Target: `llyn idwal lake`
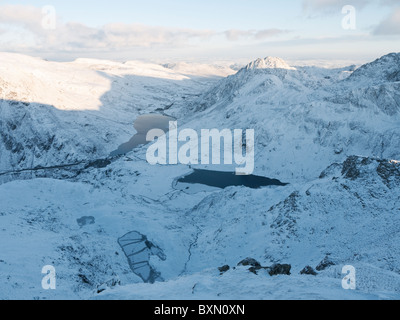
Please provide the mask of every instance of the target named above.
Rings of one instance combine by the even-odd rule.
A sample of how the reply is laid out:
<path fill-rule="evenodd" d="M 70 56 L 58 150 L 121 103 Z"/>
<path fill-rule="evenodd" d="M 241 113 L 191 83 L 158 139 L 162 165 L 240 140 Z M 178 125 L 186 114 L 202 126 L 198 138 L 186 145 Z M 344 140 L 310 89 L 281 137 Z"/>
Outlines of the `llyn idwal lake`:
<path fill-rule="evenodd" d="M 206 170 L 194 169 L 192 173 L 178 179 L 175 184 L 176 189 L 187 190 L 191 189 L 189 185 L 204 185 L 213 188 L 222 189 L 233 186 L 243 186 L 248 188 L 257 189 L 269 186 L 286 186 L 287 184 L 276 179 L 272 179 L 265 177 L 253 175 L 237 175 L 232 172 L 227 172 Z M 194 190 L 203 191 L 198 188 L 194 188 Z"/>

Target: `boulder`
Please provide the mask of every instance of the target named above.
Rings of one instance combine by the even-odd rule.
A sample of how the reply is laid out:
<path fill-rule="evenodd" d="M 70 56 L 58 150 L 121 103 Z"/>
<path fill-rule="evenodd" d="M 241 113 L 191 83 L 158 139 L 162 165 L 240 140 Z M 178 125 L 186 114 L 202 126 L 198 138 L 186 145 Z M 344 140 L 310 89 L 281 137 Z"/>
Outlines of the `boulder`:
<path fill-rule="evenodd" d="M 308 266 L 304 268 L 300 273 L 302 275 L 311 275 L 316 276 L 319 274 L 310 266 Z"/>
<path fill-rule="evenodd" d="M 257 268 L 261 268 L 261 264 L 256 260 L 252 258 L 247 258 L 245 259 L 240 262 L 239 262 L 238 266 L 249 266 Z"/>
<path fill-rule="evenodd" d="M 291 275 L 291 265 L 285 264 L 274 264 L 273 266 L 269 268 L 269 272 L 270 276 L 285 275 Z"/>
<path fill-rule="evenodd" d="M 224 265 L 226 266 L 223 266 L 217 269 L 220 271 L 221 275 L 226 272 L 230 270 L 230 266 L 228 265 Z"/>
<path fill-rule="evenodd" d="M 337 264 L 328 256 L 326 256 L 320 263 L 316 268 L 317 271 L 321 271 L 325 270 L 331 266 L 333 266 Z"/>

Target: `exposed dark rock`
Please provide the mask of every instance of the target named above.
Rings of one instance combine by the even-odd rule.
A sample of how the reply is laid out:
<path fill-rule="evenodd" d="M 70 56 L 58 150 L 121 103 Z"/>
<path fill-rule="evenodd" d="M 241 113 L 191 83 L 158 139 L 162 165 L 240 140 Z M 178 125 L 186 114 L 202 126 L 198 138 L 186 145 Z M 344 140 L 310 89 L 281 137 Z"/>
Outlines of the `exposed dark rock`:
<path fill-rule="evenodd" d="M 252 258 L 247 258 L 245 259 L 240 262 L 239 262 L 238 266 L 249 266 L 254 267 L 261 268 L 261 264 L 259 262 Z"/>
<path fill-rule="evenodd" d="M 359 161 L 359 157 L 355 156 L 350 156 L 352 157 L 347 158 L 343 165 L 342 174 L 345 178 L 353 180 L 357 179 L 360 175 L 360 172 L 358 167 Z"/>
<path fill-rule="evenodd" d="M 291 275 L 291 265 L 285 264 L 274 264 L 271 268 L 270 266 L 268 273 L 269 271 L 270 276 L 285 275 Z"/>
<path fill-rule="evenodd" d="M 393 161 L 392 162 L 386 161 L 381 161 L 378 167 L 377 168 L 377 172 L 378 174 L 381 178 L 384 183 L 390 188 L 391 186 L 391 182 L 395 182 L 400 183 L 400 164 Z"/>
<path fill-rule="evenodd" d="M 84 284 L 92 285 L 91 281 L 84 275 L 83 274 L 79 274 L 78 276 Z"/>
<path fill-rule="evenodd" d="M 365 157 L 351 156 L 343 163 L 342 170 L 342 174 L 346 179 L 354 180 L 368 175 L 369 177 L 372 173 L 371 167 L 377 167 L 376 171 L 386 185 L 390 188 L 390 184 L 394 181 L 399 184 L 400 180 L 400 165 L 395 161 L 384 160 L 370 157 Z"/>
<path fill-rule="evenodd" d="M 302 275 L 311 275 L 316 276 L 319 274 L 310 266 L 308 266 L 304 268 L 300 273 Z"/>
<path fill-rule="evenodd" d="M 319 178 L 322 179 L 323 179 L 329 176 L 332 176 L 338 173 L 338 172 L 340 173 L 341 168 L 342 170 L 342 165 L 338 163 L 335 163 L 331 165 L 320 174 Z"/>
<path fill-rule="evenodd" d="M 317 271 L 321 271 L 325 270 L 330 267 L 336 265 L 336 263 L 328 256 L 326 256 L 316 268 Z"/>
<path fill-rule="evenodd" d="M 258 271 L 265 268 L 260 267 L 252 267 L 247 271 L 251 271 L 249 272 L 256 274 L 254 275 L 258 275 Z"/>
<path fill-rule="evenodd" d="M 226 272 L 230 270 L 230 266 L 228 265 L 224 265 L 226 266 L 223 266 L 217 269 L 220 271 L 221 275 Z"/>

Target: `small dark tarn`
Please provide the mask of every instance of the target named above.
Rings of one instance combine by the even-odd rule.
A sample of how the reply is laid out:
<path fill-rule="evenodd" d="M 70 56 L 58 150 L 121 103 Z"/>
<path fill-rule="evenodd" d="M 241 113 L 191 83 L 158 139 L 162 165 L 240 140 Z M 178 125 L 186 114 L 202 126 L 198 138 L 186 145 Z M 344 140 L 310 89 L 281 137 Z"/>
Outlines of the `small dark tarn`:
<path fill-rule="evenodd" d="M 229 172 L 212 171 L 206 170 L 194 169 L 194 172 L 186 176 L 179 179 L 177 183 L 199 184 L 208 185 L 206 186 L 221 188 L 223 189 L 232 186 L 244 186 L 249 188 L 256 189 L 266 186 L 286 186 L 287 184 L 275 179 L 271 179 L 264 177 L 252 175 L 237 175 L 233 173 Z"/>
<path fill-rule="evenodd" d="M 87 216 L 83 217 L 79 219 L 77 219 L 77 222 L 80 227 L 83 227 L 87 225 L 91 225 L 95 224 L 95 218 L 91 216 Z"/>

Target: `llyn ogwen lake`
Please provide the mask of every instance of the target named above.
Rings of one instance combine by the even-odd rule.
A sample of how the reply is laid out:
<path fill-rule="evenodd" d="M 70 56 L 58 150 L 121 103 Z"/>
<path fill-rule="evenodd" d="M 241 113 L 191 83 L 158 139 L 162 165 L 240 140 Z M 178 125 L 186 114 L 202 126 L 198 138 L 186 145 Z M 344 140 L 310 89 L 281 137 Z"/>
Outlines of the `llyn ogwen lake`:
<path fill-rule="evenodd" d="M 175 120 L 174 118 L 167 116 L 155 114 L 150 114 L 144 115 L 138 117 L 134 123 L 134 127 L 137 132 L 129 141 L 119 146 L 117 150 L 111 152 L 110 156 L 115 156 L 127 154 L 138 146 L 147 144 L 146 137 L 148 132 L 153 129 L 160 129 L 164 131 L 164 132 L 168 132 L 169 128 L 169 122 Z"/>

